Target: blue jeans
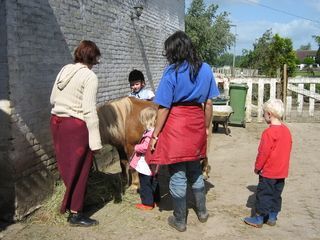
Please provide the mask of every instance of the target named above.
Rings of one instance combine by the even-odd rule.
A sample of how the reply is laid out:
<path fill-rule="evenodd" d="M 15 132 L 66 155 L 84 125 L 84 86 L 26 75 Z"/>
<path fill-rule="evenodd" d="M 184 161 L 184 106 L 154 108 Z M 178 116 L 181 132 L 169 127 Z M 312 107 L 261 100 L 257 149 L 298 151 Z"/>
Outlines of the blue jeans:
<path fill-rule="evenodd" d="M 260 176 L 259 177 L 259 183 L 257 187 L 256 200 L 256 212 L 260 215 L 266 216 L 271 212 L 280 212 L 282 203 L 282 199 L 281 196 L 285 183 L 285 179 L 271 179 Z"/>
<path fill-rule="evenodd" d="M 159 203 L 160 201 L 160 192 L 157 176 L 150 176 L 139 173 L 140 186 L 140 190 L 139 191 L 142 204 L 152 206 L 155 204 L 153 203 Z"/>
<path fill-rule="evenodd" d="M 186 197 L 187 188 L 187 184 L 190 183 L 192 188 L 192 190 L 200 190 L 205 188 L 200 161 L 196 161 L 184 162 L 173 164 L 168 165 L 170 176 L 169 188 L 171 196 L 175 199 L 182 199 Z"/>

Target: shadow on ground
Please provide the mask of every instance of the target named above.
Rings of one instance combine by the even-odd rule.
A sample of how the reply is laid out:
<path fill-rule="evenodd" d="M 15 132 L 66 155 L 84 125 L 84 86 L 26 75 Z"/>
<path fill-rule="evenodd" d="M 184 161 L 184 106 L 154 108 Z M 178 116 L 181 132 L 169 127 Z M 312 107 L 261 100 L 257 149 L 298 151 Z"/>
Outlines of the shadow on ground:
<path fill-rule="evenodd" d="M 248 197 L 248 199 L 246 205 L 246 207 L 251 208 L 251 216 L 255 216 L 256 214 L 255 208 L 256 196 L 257 186 L 255 185 L 251 185 L 247 186 L 247 189 L 253 193 Z"/>
<path fill-rule="evenodd" d="M 87 188 L 87 191 L 84 203 L 85 204 L 84 208 L 84 212 L 89 213 L 87 214 L 92 215 L 98 211 L 102 208 L 109 202 L 113 201 L 115 203 L 120 203 L 122 200 L 122 195 L 124 190 L 120 173 L 106 173 L 98 171 L 91 171 L 89 177 Z"/>

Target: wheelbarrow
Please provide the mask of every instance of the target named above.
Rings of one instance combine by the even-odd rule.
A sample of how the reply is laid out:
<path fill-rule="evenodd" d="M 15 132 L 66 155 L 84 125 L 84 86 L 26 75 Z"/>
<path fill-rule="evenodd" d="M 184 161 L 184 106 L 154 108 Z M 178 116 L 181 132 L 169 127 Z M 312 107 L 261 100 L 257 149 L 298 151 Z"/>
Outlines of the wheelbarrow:
<path fill-rule="evenodd" d="M 219 124 L 223 125 L 224 129 L 226 135 L 229 135 L 231 131 L 230 130 L 228 127 L 229 119 L 232 114 L 233 114 L 233 110 L 231 106 L 227 105 L 213 105 L 213 117 L 212 121 L 213 127 L 213 131 L 217 132 L 216 131 L 218 130 Z"/>

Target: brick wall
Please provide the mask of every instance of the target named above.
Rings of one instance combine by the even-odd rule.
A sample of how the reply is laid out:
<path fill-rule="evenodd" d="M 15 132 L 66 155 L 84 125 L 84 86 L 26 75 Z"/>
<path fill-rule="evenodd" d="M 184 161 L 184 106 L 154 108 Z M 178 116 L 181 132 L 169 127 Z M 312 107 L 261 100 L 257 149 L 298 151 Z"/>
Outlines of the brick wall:
<path fill-rule="evenodd" d="M 42 200 L 51 193 L 53 184 L 53 173 L 56 168 L 49 129 L 50 106 L 49 101 L 50 92 L 57 73 L 64 64 L 72 62 L 73 51 L 80 40 L 85 39 L 93 40 L 101 50 L 102 55 L 101 64 L 93 68 L 99 79 L 98 103 L 124 96 L 129 93 L 128 74 L 133 68 L 141 69 L 144 73 L 149 87 L 156 88 L 166 62 L 162 55 L 163 43 L 166 38 L 177 29 L 184 29 L 184 0 L 144 0 L 144 9 L 140 19 L 130 19 L 134 1 L 96 0 L 26 0 L 7 1 L 0 0 L 0 23 L 0 31 L 6 33 L 0 35 L 0 117 L 1 123 L 0 138 L 0 165 L 5 171 L 0 177 L 0 216 L 10 216 L 14 219 L 19 219 L 34 209 L 38 207 Z M 9 192 L 13 196 L 7 201 L 3 201 L 6 197 Z M 11 206 L 10 214 L 1 212 Z M 11 209 L 16 205 L 13 213 Z"/>

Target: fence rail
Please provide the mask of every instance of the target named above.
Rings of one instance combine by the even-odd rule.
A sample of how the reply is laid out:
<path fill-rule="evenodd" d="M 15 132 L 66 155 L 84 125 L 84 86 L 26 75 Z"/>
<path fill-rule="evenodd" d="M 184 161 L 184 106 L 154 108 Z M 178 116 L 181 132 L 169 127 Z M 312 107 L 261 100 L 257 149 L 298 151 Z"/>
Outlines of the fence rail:
<path fill-rule="evenodd" d="M 319 87 L 317 88 L 320 84 L 320 78 L 315 78 L 297 77 L 295 78 L 289 78 L 288 81 L 285 114 L 285 119 L 288 121 L 320 121 L 320 100 Z M 270 98 L 276 98 L 278 92 L 279 95 L 279 90 L 280 78 L 263 78 L 241 77 L 230 78 L 218 73 L 216 76 L 217 81 L 220 86 L 223 85 L 224 95 L 228 96 L 230 83 L 245 83 L 248 85 L 248 89 L 246 99 L 246 122 L 252 122 L 253 118 L 259 122 L 263 122 L 263 115 L 262 108 L 263 102 Z"/>

